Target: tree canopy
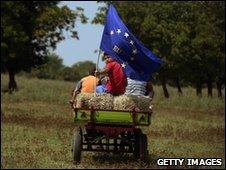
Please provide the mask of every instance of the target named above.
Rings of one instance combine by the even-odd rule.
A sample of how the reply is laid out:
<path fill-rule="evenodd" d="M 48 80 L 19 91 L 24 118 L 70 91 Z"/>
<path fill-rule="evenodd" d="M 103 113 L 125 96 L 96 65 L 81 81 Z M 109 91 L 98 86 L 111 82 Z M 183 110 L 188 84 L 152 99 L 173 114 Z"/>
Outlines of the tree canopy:
<path fill-rule="evenodd" d="M 83 9 L 78 7 L 74 10 L 71 10 L 66 6 L 59 7 L 58 5 L 60 1 L 1 1 L 1 71 L 7 71 L 9 74 L 9 90 L 13 90 L 17 88 L 16 83 L 14 78 L 14 74 L 22 70 L 29 71 L 31 68 L 47 62 L 46 57 L 50 48 L 55 48 L 57 43 L 65 39 L 63 34 L 63 30 L 69 31 L 72 37 L 78 39 L 78 32 L 74 29 L 75 25 L 75 21 L 81 21 L 82 23 L 86 23 L 88 18 L 83 14 Z"/>
<path fill-rule="evenodd" d="M 132 1 L 134 2 L 118 1 L 111 2 L 101 1 L 105 3 L 105 6 L 101 7 L 92 22 L 94 24 L 104 24 L 107 9 L 109 4 L 112 3 L 116 8 L 123 21 L 135 36 L 164 61 L 164 63 L 159 72 L 154 75 L 162 84 L 165 96 L 169 98 L 169 96 L 166 86 L 167 81 L 173 81 L 178 86 L 178 90 L 182 92 L 180 88 L 179 80 L 195 86 L 197 90 L 197 94 L 201 94 L 202 84 L 207 83 L 209 89 L 208 93 L 211 95 L 211 88 L 212 83 L 219 80 L 220 84 L 224 83 L 225 41 L 224 35 L 225 25 L 225 2 L 221 1 L 208 1 L 188 2 L 184 1 L 180 2 L 170 1 L 172 2 L 144 1 Z"/>
<path fill-rule="evenodd" d="M 63 60 L 57 55 L 54 53 L 48 53 L 46 57 L 47 62 L 34 68 L 33 67 L 30 73 L 29 73 L 22 71 L 18 74 L 31 78 L 29 77 L 36 77 L 42 79 L 53 79 L 69 81 L 77 82 L 78 81 L 82 78 L 88 75 L 89 75 L 89 70 L 95 68 L 96 66 L 94 62 L 88 60 L 84 61 L 79 61 L 75 63 L 71 66 L 66 66 L 63 64 Z"/>
<path fill-rule="evenodd" d="M 47 61 L 46 63 L 36 67 L 32 69 L 32 75 L 38 77 L 38 78 L 51 79 L 61 79 L 62 70 L 66 67 L 63 64 L 63 60 L 56 55 L 57 54 L 53 54 L 55 53 L 47 55 Z"/>

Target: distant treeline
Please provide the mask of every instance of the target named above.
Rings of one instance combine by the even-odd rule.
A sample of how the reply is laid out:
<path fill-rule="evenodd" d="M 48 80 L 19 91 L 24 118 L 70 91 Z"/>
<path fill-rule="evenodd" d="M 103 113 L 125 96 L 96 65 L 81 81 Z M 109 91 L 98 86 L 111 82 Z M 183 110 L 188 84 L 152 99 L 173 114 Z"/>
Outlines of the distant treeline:
<path fill-rule="evenodd" d="M 96 15 L 92 20 L 92 24 L 104 24 L 107 9 L 110 2 L 114 4 L 119 14 L 124 22 L 134 35 L 146 46 L 162 59 L 164 63 L 159 71 L 153 75 L 153 83 L 157 83 L 161 84 L 166 98 L 170 97 L 166 85 L 170 84 L 178 88 L 178 93 L 183 93 L 182 86 L 189 85 L 195 87 L 197 95 L 201 97 L 203 86 L 207 87 L 209 96 L 212 96 L 212 90 L 215 86 L 218 91 L 218 96 L 222 98 L 222 90 L 225 84 L 225 1 L 219 1 L 142 1 L 97 1 L 103 4 L 102 8 L 98 8 Z M 90 62 L 82 62 L 76 63 L 71 67 L 65 67 L 60 59 L 55 56 L 48 56 L 49 49 L 55 48 L 57 43 L 65 39 L 63 30 L 69 31 L 72 37 L 78 39 L 78 33 L 75 29 L 75 24 L 78 20 L 85 24 L 88 20 L 83 9 L 78 7 L 74 11 L 65 6 L 58 6 L 60 1 L 1 1 L 1 71 L 9 73 L 9 93 L 18 88 L 15 79 L 15 74 L 19 73 L 21 70 L 31 72 L 31 75 L 41 78 L 61 79 L 72 81 L 76 81 L 86 74 L 89 67 L 96 64 Z"/>
<path fill-rule="evenodd" d="M 96 64 L 91 61 L 86 60 L 75 63 L 70 67 L 63 64 L 63 60 L 57 55 L 53 53 L 48 55 L 47 54 L 47 59 L 46 63 L 38 66 L 34 68 L 32 68 L 30 72 L 26 72 L 22 71 L 18 74 L 21 75 L 23 75 L 27 77 L 36 77 L 42 79 L 47 79 L 62 80 L 76 82 L 80 80 L 83 77 L 89 74 L 89 69 L 97 67 L 96 66 Z"/>
<path fill-rule="evenodd" d="M 115 1 L 111 2 L 104 1 L 104 7 L 99 9 L 99 11 L 93 21 L 93 23 L 100 24 L 104 24 L 106 11 L 110 3 L 113 3 L 122 19 L 127 26 L 137 38 L 162 59 L 164 63 L 159 72 L 155 75 L 155 79 L 162 84 L 165 96 L 170 97 L 166 87 L 167 83 L 171 82 L 177 87 L 179 92 L 182 93 L 181 87 L 181 83 L 193 85 L 196 89 L 197 95 L 201 95 L 203 85 L 207 86 L 209 96 L 212 96 L 212 89 L 213 85 L 217 86 L 219 98 L 222 96 L 221 90 L 225 82 L 225 1 L 149 1 L 151 2 L 145 1 Z"/>
<path fill-rule="evenodd" d="M 47 58 L 47 62 L 44 64 L 32 69 L 30 73 L 22 71 L 18 74 L 21 75 L 28 77 L 36 77 L 41 79 L 45 79 L 62 80 L 75 82 L 75 83 L 85 76 L 89 75 L 88 74 L 88 70 L 91 68 L 95 68 L 96 64 L 91 61 L 85 60 L 87 61 L 82 61 L 75 63 L 70 67 L 63 65 L 63 60 L 58 56 L 55 54 L 49 54 Z M 177 80 L 171 77 L 167 77 L 167 84 L 171 86 L 179 88 L 178 89 L 178 93 L 182 94 L 183 92 L 183 87 L 187 86 L 191 86 L 195 88 L 196 88 L 195 84 L 187 79 L 185 78 L 190 76 L 188 76 L 184 77 L 180 77 L 180 82 L 178 78 Z M 154 85 L 155 84 L 162 85 L 160 79 L 158 78 L 159 74 L 158 73 L 154 74 L 152 81 Z M 213 88 L 217 88 L 217 84 L 213 82 L 211 86 L 212 88 L 210 90 L 212 91 L 212 89 Z M 208 87 L 207 84 L 203 83 L 202 84 L 200 89 Z M 162 89 L 167 91 L 169 96 L 169 93 L 167 89 L 167 85 L 163 86 L 162 87 Z M 222 97 L 222 94 L 221 90 L 217 92 L 221 94 L 219 97 Z M 212 94 L 213 93 L 209 93 L 209 89 L 207 88 L 208 90 L 208 94 Z M 221 87 L 224 88 L 224 86 Z"/>

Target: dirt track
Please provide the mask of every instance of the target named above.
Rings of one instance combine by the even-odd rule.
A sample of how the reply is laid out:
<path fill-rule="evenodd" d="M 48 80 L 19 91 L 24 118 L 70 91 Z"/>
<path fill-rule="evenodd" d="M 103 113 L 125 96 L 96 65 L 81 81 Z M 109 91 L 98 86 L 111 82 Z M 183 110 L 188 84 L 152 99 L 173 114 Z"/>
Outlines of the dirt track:
<path fill-rule="evenodd" d="M 22 125 L 33 127 L 38 127 L 43 126 L 47 128 L 60 128 L 58 127 L 65 128 L 72 128 L 75 126 L 73 120 L 68 120 L 64 118 L 61 117 L 55 118 L 51 116 L 33 117 L 30 115 L 3 115 L 2 118 L 2 122 L 5 123 L 10 123 Z"/>

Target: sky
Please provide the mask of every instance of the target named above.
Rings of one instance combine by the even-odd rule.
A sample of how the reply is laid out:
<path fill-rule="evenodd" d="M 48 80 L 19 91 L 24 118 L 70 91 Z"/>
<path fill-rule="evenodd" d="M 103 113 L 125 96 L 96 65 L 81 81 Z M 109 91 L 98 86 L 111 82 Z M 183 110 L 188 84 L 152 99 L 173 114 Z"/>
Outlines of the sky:
<path fill-rule="evenodd" d="M 77 6 L 78 7 L 83 7 L 85 16 L 89 18 L 88 23 L 86 24 L 81 24 L 80 21 L 75 22 L 75 28 L 78 32 L 79 40 L 70 37 L 69 33 L 64 32 L 65 38 L 65 40 L 58 43 L 57 47 L 53 52 L 63 59 L 63 64 L 66 66 L 70 66 L 74 64 L 79 61 L 84 61 L 88 60 L 94 62 L 96 65 L 98 58 L 98 53 L 94 53 L 95 50 L 99 49 L 100 43 L 102 36 L 104 26 L 99 24 L 91 24 L 91 22 L 94 17 L 96 12 L 97 12 L 98 6 L 100 6 L 103 4 L 99 3 L 99 4 L 95 1 L 61 1 L 59 5 L 67 5 L 70 9 L 75 10 Z M 98 66 L 99 68 L 103 68 L 104 67 L 104 63 L 100 58 Z"/>

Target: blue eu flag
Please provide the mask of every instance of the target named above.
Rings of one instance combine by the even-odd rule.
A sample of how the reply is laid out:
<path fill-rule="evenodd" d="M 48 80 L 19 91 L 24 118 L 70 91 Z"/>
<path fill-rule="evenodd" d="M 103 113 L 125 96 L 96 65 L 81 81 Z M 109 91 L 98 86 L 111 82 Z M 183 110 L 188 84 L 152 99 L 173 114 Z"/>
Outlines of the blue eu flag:
<path fill-rule="evenodd" d="M 122 21 L 118 15 L 116 9 L 110 4 L 107 15 L 104 29 L 100 46 L 100 49 L 108 54 L 118 62 L 121 64 L 127 77 L 129 77 L 132 79 L 144 81 L 149 81 L 152 73 L 157 71 L 161 67 L 162 62 L 159 58 L 148 49 L 138 40 L 136 38 L 128 29 Z"/>

